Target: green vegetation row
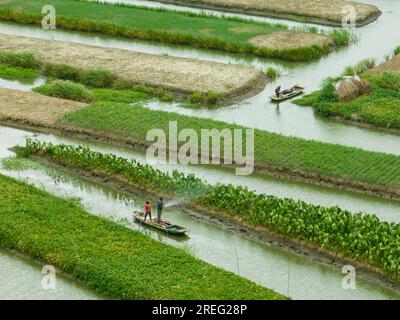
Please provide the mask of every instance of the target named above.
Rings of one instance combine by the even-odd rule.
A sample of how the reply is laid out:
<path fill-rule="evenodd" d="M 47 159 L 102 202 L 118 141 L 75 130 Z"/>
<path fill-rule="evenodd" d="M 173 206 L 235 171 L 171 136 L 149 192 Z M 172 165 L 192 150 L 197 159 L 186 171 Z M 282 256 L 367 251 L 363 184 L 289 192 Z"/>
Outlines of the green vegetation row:
<path fill-rule="evenodd" d="M 400 73 L 392 72 L 387 71 L 378 76 L 366 75 L 359 76 L 366 80 L 371 84 L 372 90 L 370 94 L 360 96 L 350 101 L 344 102 L 340 102 L 334 90 L 333 84 L 339 78 L 330 78 L 323 83 L 321 90 L 314 92 L 295 101 L 296 104 L 304 106 L 311 106 L 320 114 L 327 117 L 339 117 L 346 120 L 364 123 L 375 126 L 375 127 L 400 129 Z"/>
<path fill-rule="evenodd" d="M 89 214 L 75 201 L 60 199 L 25 183 L 0 175 L 0 246 L 15 249 L 32 257 L 53 265 L 81 280 L 90 288 L 114 298 L 123 299 L 284 299 L 283 296 L 231 273 L 208 264 L 190 255 L 183 250 L 156 241 L 147 236 L 106 219 Z"/>
<path fill-rule="evenodd" d="M 57 145 L 28 139 L 24 151 L 25 156 L 33 154 L 39 154 L 66 166 L 82 169 L 97 173 L 102 172 L 111 176 L 124 176 L 127 182 L 145 190 L 187 199 L 192 203 L 209 206 L 213 209 L 218 209 L 255 226 L 262 226 L 282 235 L 302 240 L 340 254 L 357 261 L 364 262 L 379 268 L 388 276 L 395 279 L 399 279 L 400 273 L 400 225 L 392 223 L 382 222 L 374 215 L 368 215 L 361 213 L 353 214 L 338 207 L 325 207 L 312 205 L 299 201 L 258 194 L 242 186 L 224 185 L 220 184 L 214 185 L 207 184 L 191 174 L 186 175 L 175 170 L 170 174 L 140 163 L 134 160 L 129 160 L 110 154 L 95 153 L 85 146 Z"/>
<path fill-rule="evenodd" d="M 18 67 L 14 67 L 3 64 L 0 63 L 0 78 L 6 79 L 7 80 L 11 80 L 18 81 L 24 84 L 30 84 L 34 83 L 37 78 L 38 78 L 40 74 L 37 70 L 33 69 L 24 68 Z"/>
<path fill-rule="evenodd" d="M 57 12 L 57 28 L 70 30 L 100 33 L 113 36 L 120 36 L 133 39 L 157 41 L 157 42 L 191 46 L 199 48 L 218 50 L 235 53 L 249 54 L 292 61 L 308 61 L 319 57 L 327 53 L 331 50 L 329 45 L 290 49 L 267 49 L 254 46 L 249 41 L 252 37 L 286 29 L 288 27 L 281 24 L 272 24 L 261 22 L 242 20 L 235 18 L 217 17 L 155 9 L 135 7 L 118 4 L 106 4 L 83 1 L 59 0 L 11 0 L 0 5 L 0 20 L 17 22 L 23 24 L 41 25 L 43 17 L 41 11 L 44 5 L 55 5 Z M 347 45 L 351 40 L 350 34 L 344 30 L 333 30 L 330 35 L 336 45 Z M 309 28 L 310 32 L 318 32 L 317 28 Z"/>
<path fill-rule="evenodd" d="M 97 88 L 105 89 L 110 88 L 116 90 L 124 90 L 144 95 L 147 97 L 154 97 L 166 102 L 177 101 L 181 101 L 183 106 L 193 108 L 206 107 L 216 107 L 220 105 L 221 97 L 218 93 L 212 91 L 205 93 L 198 92 L 196 91 L 187 96 L 169 91 L 161 87 L 151 87 L 141 84 L 136 84 L 134 81 L 115 75 L 108 70 L 102 69 L 89 69 L 83 70 L 64 64 L 43 63 L 33 54 L 28 52 L 18 53 L 7 51 L 0 51 L 0 78 L 14 80 L 18 80 L 23 82 L 27 80 L 32 81 L 39 75 L 47 77 L 50 81 L 46 84 L 34 90 L 44 95 L 86 102 L 93 102 L 93 91 L 92 94 L 88 90 L 96 91 Z M 26 79 L 27 75 L 35 78 Z M 53 81 L 55 80 L 65 80 L 63 81 Z"/>
<path fill-rule="evenodd" d="M 388 154 L 365 151 L 361 149 L 285 136 L 256 129 L 254 129 L 254 151 L 256 167 L 261 166 L 275 167 L 291 172 L 300 171 L 308 174 L 334 178 L 340 180 L 362 182 L 397 189 L 400 185 L 400 157 Z M 168 138 L 170 121 L 176 121 L 178 126 L 178 132 L 183 129 L 190 128 L 196 131 L 200 138 L 202 129 L 215 129 L 221 131 L 225 129 L 246 129 L 245 127 L 205 118 L 201 118 L 157 110 L 152 110 L 142 106 L 138 103 L 132 104 L 101 102 L 86 107 L 65 115 L 59 122 L 63 125 L 71 127 L 86 128 L 101 132 L 109 132 L 133 139 L 142 143 L 146 143 L 146 135 L 149 130 L 156 128 L 163 130 Z"/>

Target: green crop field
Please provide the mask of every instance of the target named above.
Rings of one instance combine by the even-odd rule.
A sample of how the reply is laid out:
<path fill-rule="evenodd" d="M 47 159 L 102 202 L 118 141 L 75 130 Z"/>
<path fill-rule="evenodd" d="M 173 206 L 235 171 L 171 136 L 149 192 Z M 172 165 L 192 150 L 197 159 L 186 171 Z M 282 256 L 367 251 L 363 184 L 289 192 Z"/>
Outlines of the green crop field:
<path fill-rule="evenodd" d="M 398 279 L 400 274 L 400 225 L 392 223 L 382 222 L 375 216 L 360 213 L 354 214 L 336 207 L 327 208 L 289 199 L 283 199 L 253 192 L 245 187 L 219 184 L 214 186 L 206 183 L 192 175 L 188 175 L 175 171 L 171 174 L 162 172 L 133 160 L 129 160 L 109 154 L 93 152 L 88 147 L 65 145 L 55 145 L 31 140 L 27 140 L 26 148 L 19 152 L 24 155 L 39 154 L 68 167 L 83 169 L 96 174 L 102 172 L 111 177 L 123 176 L 127 182 L 146 191 L 150 191 L 186 200 L 191 203 L 197 203 L 210 206 L 214 209 L 219 209 L 254 225 L 267 227 L 281 234 L 310 242 L 335 252 L 339 252 L 348 258 L 358 261 L 366 261 L 373 266 L 377 266 L 390 277 Z"/>
<path fill-rule="evenodd" d="M 393 72 L 386 72 L 378 76 L 363 75 L 362 77 L 370 83 L 372 87 L 372 92 L 367 95 L 363 95 L 358 97 L 353 100 L 345 102 L 339 102 L 337 97 L 331 91 L 333 90 L 328 81 L 320 91 L 314 92 L 299 99 L 295 100 L 296 104 L 304 106 L 311 106 L 320 114 L 327 117 L 338 117 L 347 120 L 366 124 L 381 128 L 387 128 L 400 129 L 400 75 Z"/>
<path fill-rule="evenodd" d="M 25 183 L 0 175 L 0 246 L 17 250 L 37 259 L 54 265 L 83 281 L 86 285 L 111 297 L 122 299 L 284 299 L 285 297 L 270 290 L 257 285 L 234 274 L 210 265 L 195 258 L 184 251 L 156 241 L 140 233 L 108 220 L 87 213 L 76 201 L 60 199 Z"/>
<path fill-rule="evenodd" d="M 285 136 L 255 129 L 255 158 L 256 164 L 263 164 L 295 170 L 300 170 L 308 173 L 319 174 L 337 178 L 342 178 L 395 188 L 400 187 L 400 157 L 388 154 L 365 151 L 361 149 Z M 154 128 L 162 129 L 168 135 L 169 121 L 178 121 L 178 130 L 186 128 L 192 128 L 200 135 L 200 129 L 232 129 L 244 127 L 213 120 L 187 116 L 169 112 L 151 110 L 138 104 L 131 105 L 105 102 L 100 102 L 66 115 L 60 122 L 67 125 L 87 128 L 115 133 L 145 142 L 147 132 Z"/>
<path fill-rule="evenodd" d="M 306 48 L 298 48 L 285 50 L 257 48 L 250 44 L 249 39 L 255 36 L 266 34 L 276 31 L 287 29 L 285 25 L 242 20 L 235 18 L 221 18 L 189 13 L 181 13 L 159 9 L 154 9 L 116 5 L 92 3 L 86 1 L 70 0 L 12 0 L 0 4 L 0 20 L 12 21 L 29 24 L 41 24 L 42 17 L 41 12 L 44 5 L 54 5 L 57 12 L 57 27 L 62 29 L 104 33 L 146 40 L 152 40 L 169 43 L 189 45 L 202 48 L 222 50 L 232 52 L 247 53 L 290 60 L 309 60 L 320 56 L 330 51 L 328 47 L 313 46 Z M 349 43 L 350 37 L 346 31 L 336 30 L 330 33 L 336 45 L 345 45 Z M 317 32 L 317 28 L 309 28 L 308 31 Z"/>
<path fill-rule="evenodd" d="M 15 67 L 3 64 L 0 64 L 0 78 L 2 78 L 8 80 L 14 80 L 18 81 L 22 83 L 26 83 L 28 84 L 33 83 L 40 74 L 37 70 L 33 69 L 23 68 L 19 67 Z"/>

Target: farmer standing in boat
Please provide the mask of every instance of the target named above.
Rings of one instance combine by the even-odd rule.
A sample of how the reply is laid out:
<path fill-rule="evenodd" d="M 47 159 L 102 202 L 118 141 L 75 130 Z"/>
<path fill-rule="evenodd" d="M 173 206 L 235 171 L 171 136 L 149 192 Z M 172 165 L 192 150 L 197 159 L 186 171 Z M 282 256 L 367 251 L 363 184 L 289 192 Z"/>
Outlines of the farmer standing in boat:
<path fill-rule="evenodd" d="M 163 198 L 161 197 L 158 202 L 157 205 L 158 223 L 162 222 L 161 221 L 161 217 L 163 208 Z"/>
<path fill-rule="evenodd" d="M 282 87 L 280 84 L 279 86 L 275 88 L 275 91 L 276 97 L 279 97 L 281 88 Z"/>
<path fill-rule="evenodd" d="M 150 217 L 150 221 L 152 221 L 151 212 L 151 206 L 149 201 L 146 201 L 145 209 L 145 213 L 144 220 L 145 222 L 148 215 Z"/>

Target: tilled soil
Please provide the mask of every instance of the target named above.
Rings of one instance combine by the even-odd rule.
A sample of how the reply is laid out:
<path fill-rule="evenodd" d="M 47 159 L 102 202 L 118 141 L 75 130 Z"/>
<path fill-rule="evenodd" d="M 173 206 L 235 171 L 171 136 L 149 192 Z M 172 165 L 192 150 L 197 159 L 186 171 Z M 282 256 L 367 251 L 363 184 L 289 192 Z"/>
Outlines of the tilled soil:
<path fill-rule="evenodd" d="M 74 111 L 85 106 L 85 104 L 79 102 L 44 96 L 36 93 L 5 89 L 0 88 L 0 119 L 4 120 L 21 121 L 32 125 L 45 126 L 52 126 L 61 117 L 66 113 Z"/>
<path fill-rule="evenodd" d="M 273 49 L 292 49 L 310 47 L 314 45 L 317 45 L 321 47 L 333 45 L 333 40 L 331 37 L 319 34 L 314 33 L 304 32 L 289 30 L 283 30 L 264 35 L 261 35 L 251 38 L 250 41 L 253 45 L 264 48 Z"/>
<path fill-rule="evenodd" d="M 176 92 L 187 93 L 198 91 L 205 93 L 211 91 L 217 92 L 226 100 L 232 101 L 241 99 L 259 92 L 265 87 L 266 77 L 263 73 L 252 68 L 237 65 L 212 62 L 186 58 L 180 58 L 142 53 L 119 49 L 98 47 L 65 42 L 44 40 L 22 37 L 0 35 L 0 51 L 27 52 L 33 52 L 41 61 L 59 64 L 66 64 L 83 69 L 103 68 L 111 71 L 116 75 L 133 80 L 136 83 L 165 88 Z"/>
<path fill-rule="evenodd" d="M 398 55 L 396 55 L 389 60 L 373 68 L 372 68 L 365 72 L 365 73 L 369 74 L 376 75 L 380 74 L 385 71 L 389 71 L 400 72 L 400 54 Z"/>
<path fill-rule="evenodd" d="M 160 2 L 177 4 L 196 7 L 221 10 L 242 13 L 271 17 L 291 19 L 299 19 L 303 18 L 310 22 L 331 25 L 341 25 L 344 15 L 342 11 L 346 5 L 350 5 L 354 8 L 356 15 L 355 19 L 357 26 L 363 26 L 377 19 L 381 13 L 379 9 L 373 5 L 365 4 L 348 0 L 156 0 Z"/>

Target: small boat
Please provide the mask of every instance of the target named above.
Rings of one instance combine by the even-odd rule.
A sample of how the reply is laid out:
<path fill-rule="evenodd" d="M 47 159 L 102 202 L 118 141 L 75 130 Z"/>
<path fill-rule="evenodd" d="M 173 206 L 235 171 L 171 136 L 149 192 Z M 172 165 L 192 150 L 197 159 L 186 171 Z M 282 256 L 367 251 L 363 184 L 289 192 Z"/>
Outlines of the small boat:
<path fill-rule="evenodd" d="M 294 89 L 290 92 L 285 93 L 285 90 L 281 91 L 281 92 L 278 98 L 275 93 L 273 96 L 270 96 L 270 99 L 275 102 L 279 102 L 284 100 L 289 99 L 300 94 L 304 92 L 305 88 L 305 87 L 299 85 L 295 85 L 295 86 L 291 88 Z"/>
<path fill-rule="evenodd" d="M 167 221 L 163 220 L 159 223 L 157 219 L 149 220 L 144 221 L 144 213 L 139 212 L 135 212 L 134 217 L 135 221 L 146 226 L 148 226 L 171 235 L 186 235 L 187 232 L 189 232 L 189 229 L 184 228 L 180 226 L 173 224 Z"/>

